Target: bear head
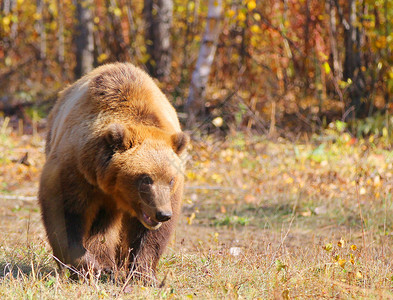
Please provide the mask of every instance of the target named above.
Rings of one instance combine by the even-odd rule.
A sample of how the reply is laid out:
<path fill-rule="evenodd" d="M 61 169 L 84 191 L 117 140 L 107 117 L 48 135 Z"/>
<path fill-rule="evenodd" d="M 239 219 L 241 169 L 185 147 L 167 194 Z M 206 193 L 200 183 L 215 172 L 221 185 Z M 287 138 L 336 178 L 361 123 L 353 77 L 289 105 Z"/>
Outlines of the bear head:
<path fill-rule="evenodd" d="M 114 198 L 119 208 L 128 212 L 135 217 L 148 229 L 155 230 L 159 228 L 162 222 L 169 220 L 172 216 L 172 196 L 176 191 L 179 183 L 183 180 L 184 162 L 183 153 L 189 140 L 188 136 L 182 132 L 170 134 L 156 127 L 150 126 L 127 126 L 121 123 L 113 123 L 108 125 L 103 136 L 105 147 L 101 150 L 100 161 L 97 173 L 97 181 L 99 188 L 109 195 Z"/>

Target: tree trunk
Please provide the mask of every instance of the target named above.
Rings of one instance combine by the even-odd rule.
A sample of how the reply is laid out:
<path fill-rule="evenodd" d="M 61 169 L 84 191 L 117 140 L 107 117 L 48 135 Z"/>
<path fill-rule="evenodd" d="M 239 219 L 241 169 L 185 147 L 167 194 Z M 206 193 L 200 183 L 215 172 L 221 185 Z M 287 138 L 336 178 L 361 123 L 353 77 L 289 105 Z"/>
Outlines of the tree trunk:
<path fill-rule="evenodd" d="M 339 57 L 337 45 L 337 36 L 336 15 L 336 11 L 334 5 L 334 0 L 328 0 L 326 3 L 327 12 L 329 16 L 329 36 L 331 52 L 331 56 L 334 76 L 337 80 L 341 80 L 342 78 L 342 71 L 341 66 L 339 62 Z"/>
<path fill-rule="evenodd" d="M 147 62 L 147 67 L 150 73 L 157 78 L 162 79 L 170 74 L 172 49 L 170 39 L 170 31 L 172 23 L 173 7 L 173 0 L 145 0 L 144 5 L 144 17 L 146 26 L 145 31 L 147 51 L 150 56 L 149 60 Z"/>
<path fill-rule="evenodd" d="M 352 83 L 349 88 L 349 94 L 351 101 L 348 108 L 349 112 L 348 116 L 351 118 L 355 118 L 363 109 L 364 105 L 361 100 L 364 95 L 365 83 L 364 77 L 361 68 L 362 63 L 361 58 L 361 53 L 360 43 L 361 35 L 356 26 L 357 13 L 356 10 L 356 0 L 348 0 L 348 10 L 349 20 L 346 27 L 344 27 L 345 51 L 345 55 L 343 75 L 345 80 L 351 79 Z"/>
<path fill-rule="evenodd" d="M 76 2 L 76 16 L 77 20 L 76 31 L 76 36 L 74 40 L 76 51 L 76 64 L 74 72 L 76 79 L 79 78 L 93 69 L 94 59 L 94 50 L 93 27 L 93 21 L 91 8 L 92 6 L 92 0 L 81 0 Z"/>
<path fill-rule="evenodd" d="M 13 22 L 13 23 L 11 27 L 11 32 L 10 37 L 13 42 L 16 38 L 18 33 L 18 26 L 19 22 Z M 17 1 L 15 0 L 11 2 L 11 8 L 12 14 L 18 18 L 18 14 L 19 14 L 17 6 Z"/>
<path fill-rule="evenodd" d="M 132 0 L 127 0 L 126 3 L 128 24 L 129 28 L 128 30 L 128 34 L 129 44 L 128 42 L 129 53 L 132 62 L 141 61 L 143 56 L 140 50 L 136 45 L 137 45 L 136 40 L 138 35 L 136 19 L 133 15 L 132 6 Z"/>
<path fill-rule="evenodd" d="M 205 92 L 208 79 L 216 50 L 221 27 L 220 25 L 222 10 L 222 0 L 209 0 L 208 13 L 206 27 L 198 57 L 191 81 L 186 107 L 189 117 L 188 121 L 190 125 L 194 124 L 196 115 L 205 114 Z"/>
<path fill-rule="evenodd" d="M 137 36 L 137 32 L 134 19 L 133 17 L 133 13 L 131 7 L 132 7 L 131 2 L 131 0 L 127 0 L 125 6 L 126 4 L 127 12 L 127 16 L 129 28 L 128 31 L 128 35 L 130 50 L 131 51 L 130 54 L 133 60 L 134 59 L 137 54 L 136 45 L 135 41 Z"/>
<path fill-rule="evenodd" d="M 65 76 L 65 71 L 64 60 L 65 56 L 64 39 L 64 25 L 63 4 L 63 0 L 57 0 L 58 16 L 58 30 L 57 34 L 59 46 L 57 55 L 59 66 L 60 64 L 61 72 L 61 79 L 64 80 Z"/>
<path fill-rule="evenodd" d="M 306 0 L 305 3 L 305 16 L 306 18 L 304 26 L 304 54 L 303 59 L 302 72 L 301 77 L 302 75 L 304 79 L 305 77 L 305 82 L 307 89 L 309 88 L 310 84 L 310 80 L 308 72 L 309 68 L 310 54 L 310 26 L 311 21 L 310 6 L 310 0 Z"/>
<path fill-rule="evenodd" d="M 40 36 L 40 42 L 39 46 L 40 52 L 40 57 L 41 61 L 45 61 L 46 57 L 46 34 L 44 20 L 44 14 L 43 16 L 44 10 L 44 0 L 37 0 L 37 7 L 36 11 L 38 16 L 40 16 L 38 22 L 37 20 L 36 28 L 37 32 Z"/>
<path fill-rule="evenodd" d="M 111 28 L 109 32 L 109 36 L 111 40 L 110 47 L 113 55 L 117 61 L 126 61 L 130 59 L 130 55 L 131 51 L 125 42 L 123 36 L 123 31 L 121 25 L 121 20 L 119 16 L 115 12 L 121 10 L 118 6 L 117 1 L 113 0 L 106 0 L 106 6 L 108 13 L 109 19 L 111 24 Z"/>
<path fill-rule="evenodd" d="M 354 74 L 355 68 L 355 57 L 356 35 L 356 30 L 355 26 L 356 18 L 356 0 L 348 0 L 348 8 L 349 12 L 348 13 L 349 17 L 348 24 L 344 31 L 345 52 L 344 69 L 343 74 L 345 79 L 349 78 L 352 80 Z"/>
<path fill-rule="evenodd" d="M 3 2 L 2 0 L 1 6 L 1 10 L 2 10 L 4 15 L 8 15 L 10 13 L 11 7 L 11 0 L 4 0 Z"/>
<path fill-rule="evenodd" d="M 389 41 L 389 38 L 392 36 L 391 31 L 392 22 L 389 18 L 389 13 L 391 13 L 391 1 L 389 0 L 384 0 L 384 11 L 385 29 L 384 27 L 385 39 L 387 41 Z M 388 57 L 392 58 L 392 52 L 391 47 L 387 46 L 382 52 L 384 56 L 384 57 Z M 393 100 L 389 98 L 391 97 L 386 97 L 386 104 L 387 104 Z M 374 9 L 378 10 L 377 5 Z"/>

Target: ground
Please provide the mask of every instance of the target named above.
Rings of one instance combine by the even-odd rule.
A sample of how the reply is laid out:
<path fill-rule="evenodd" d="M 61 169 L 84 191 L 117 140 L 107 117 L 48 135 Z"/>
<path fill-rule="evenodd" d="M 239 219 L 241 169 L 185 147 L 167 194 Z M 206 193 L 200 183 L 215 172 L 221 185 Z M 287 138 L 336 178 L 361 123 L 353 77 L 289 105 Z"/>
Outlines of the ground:
<path fill-rule="evenodd" d="M 359 140 L 333 126 L 320 135 L 297 141 L 290 141 L 243 134 L 226 137 L 195 137 L 189 149 L 189 161 L 186 175 L 187 181 L 182 215 L 173 240 L 159 264 L 157 288 L 115 281 L 109 278 L 98 280 L 93 278 L 77 281 L 70 280 L 66 274 L 58 274 L 44 232 L 36 199 L 40 170 L 44 162 L 44 141 L 40 134 L 22 136 L 7 128 L 2 128 L 0 134 L 0 289 L 0 298 L 81 298 L 85 299 L 108 298 L 236 298 L 257 299 L 276 298 L 280 299 L 299 298 L 393 298 L 393 252 L 391 247 L 393 239 L 393 207 L 391 198 L 393 187 L 393 157 L 389 144 L 371 137 Z"/>

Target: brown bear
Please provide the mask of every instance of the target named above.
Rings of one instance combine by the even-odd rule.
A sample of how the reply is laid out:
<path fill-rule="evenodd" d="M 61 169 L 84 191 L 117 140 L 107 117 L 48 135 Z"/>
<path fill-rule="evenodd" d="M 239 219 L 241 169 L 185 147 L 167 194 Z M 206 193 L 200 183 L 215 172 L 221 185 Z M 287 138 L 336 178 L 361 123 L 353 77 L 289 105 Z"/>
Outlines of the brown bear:
<path fill-rule="evenodd" d="M 175 110 L 154 82 L 145 72 L 129 63 L 115 63 L 99 67 L 62 91 L 48 119 L 48 132 L 46 144 L 46 160 L 40 181 L 39 196 L 43 220 L 48 238 L 59 266 L 69 265 L 78 270 L 112 270 L 123 267 L 141 276 L 155 278 L 156 266 L 167 244 L 179 215 L 184 182 L 183 178 L 185 149 L 189 139 L 181 130 Z"/>

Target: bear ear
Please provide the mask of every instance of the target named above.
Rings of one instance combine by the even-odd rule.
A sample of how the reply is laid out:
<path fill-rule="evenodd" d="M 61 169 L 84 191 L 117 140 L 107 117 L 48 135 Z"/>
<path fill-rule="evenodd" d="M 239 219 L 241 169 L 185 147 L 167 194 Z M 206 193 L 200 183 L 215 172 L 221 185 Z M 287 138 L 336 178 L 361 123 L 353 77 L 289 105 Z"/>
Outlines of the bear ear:
<path fill-rule="evenodd" d="M 177 153 L 179 155 L 184 151 L 190 139 L 188 135 L 183 132 L 179 132 L 172 135 L 171 138 L 173 144 L 173 148 L 176 154 Z"/>
<path fill-rule="evenodd" d="M 131 148 L 132 145 L 129 131 L 127 129 L 123 124 L 117 123 L 113 123 L 108 126 L 107 131 L 105 137 L 105 139 L 109 146 L 114 150 L 125 150 L 129 148 Z"/>
<path fill-rule="evenodd" d="M 106 80 L 104 76 L 104 74 L 101 74 L 97 76 L 91 81 L 90 86 L 91 91 L 96 97 L 105 96 L 107 92 L 107 89 L 105 85 Z"/>

